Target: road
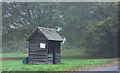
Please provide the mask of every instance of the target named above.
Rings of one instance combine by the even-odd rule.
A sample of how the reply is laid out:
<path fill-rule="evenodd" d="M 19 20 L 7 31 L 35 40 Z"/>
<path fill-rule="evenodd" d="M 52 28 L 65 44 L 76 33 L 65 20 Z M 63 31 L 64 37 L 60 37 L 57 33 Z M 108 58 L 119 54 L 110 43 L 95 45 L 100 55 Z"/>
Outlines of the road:
<path fill-rule="evenodd" d="M 120 64 L 120 62 L 118 62 L 117 65 L 108 67 L 97 68 L 95 69 L 91 69 L 88 71 L 119 71 L 119 73 L 120 73 L 120 68 L 118 67 Z"/>
<path fill-rule="evenodd" d="M 113 66 L 111 67 L 106 67 L 94 69 L 88 70 L 91 71 L 118 71 L 118 66 Z"/>

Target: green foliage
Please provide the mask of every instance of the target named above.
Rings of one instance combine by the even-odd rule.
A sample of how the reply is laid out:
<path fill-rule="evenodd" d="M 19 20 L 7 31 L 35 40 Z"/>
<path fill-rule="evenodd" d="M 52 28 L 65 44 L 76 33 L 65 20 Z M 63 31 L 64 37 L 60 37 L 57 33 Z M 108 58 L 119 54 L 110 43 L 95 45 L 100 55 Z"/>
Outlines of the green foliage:
<path fill-rule="evenodd" d="M 107 3 L 106 2 L 100 3 L 81 3 L 83 2 L 73 3 L 69 2 L 67 3 L 61 2 L 63 3 L 51 3 L 53 2 L 48 3 L 44 2 L 40 3 L 39 2 L 35 3 L 34 2 L 30 3 L 29 2 L 25 3 L 15 2 L 9 2 L 11 3 L 4 2 L 2 7 L 3 19 L 3 51 L 6 52 L 25 52 L 27 46 L 26 46 L 19 42 L 21 41 L 24 43 L 26 43 L 26 39 L 28 36 L 32 31 L 32 30 L 38 26 L 47 27 L 57 29 L 55 28 L 60 27 L 62 28 L 62 30 L 58 32 L 62 37 L 67 39 L 65 43 L 63 45 L 62 43 L 62 48 L 67 49 L 76 49 L 80 48 L 80 52 L 84 50 L 83 54 L 85 52 L 91 56 L 93 56 L 95 55 L 99 57 L 117 57 L 117 47 L 118 45 L 117 40 L 118 34 L 117 36 L 118 16 L 118 3 L 111 2 Z M 11 41 L 17 44 L 17 45 L 9 43 L 7 42 L 11 42 Z M 83 49 L 81 48 L 82 46 L 83 48 Z"/>

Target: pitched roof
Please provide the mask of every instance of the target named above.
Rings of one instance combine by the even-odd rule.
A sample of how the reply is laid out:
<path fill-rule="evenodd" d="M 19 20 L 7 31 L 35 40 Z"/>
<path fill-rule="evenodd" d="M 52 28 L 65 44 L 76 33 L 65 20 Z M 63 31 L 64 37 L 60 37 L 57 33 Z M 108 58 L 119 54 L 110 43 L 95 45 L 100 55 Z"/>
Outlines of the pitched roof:
<path fill-rule="evenodd" d="M 38 31 L 41 31 L 45 37 L 49 40 L 64 41 L 63 40 L 61 37 L 54 29 L 50 28 L 40 27 L 35 28 L 40 30 Z M 31 38 L 31 35 L 36 31 L 33 31 L 30 36 L 29 36 L 27 40 Z"/>

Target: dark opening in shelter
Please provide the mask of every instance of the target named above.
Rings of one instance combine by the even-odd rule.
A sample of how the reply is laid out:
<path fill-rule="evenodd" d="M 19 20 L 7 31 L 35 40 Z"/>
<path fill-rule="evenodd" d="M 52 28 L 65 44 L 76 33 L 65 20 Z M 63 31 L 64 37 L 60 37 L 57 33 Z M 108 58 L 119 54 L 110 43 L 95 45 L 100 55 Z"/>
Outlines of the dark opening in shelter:
<path fill-rule="evenodd" d="M 39 27 L 34 30 L 33 31 L 29 36 L 27 40 L 29 43 L 29 53 L 28 60 L 28 64 L 56 64 L 61 62 L 60 46 L 60 44 L 63 40 L 60 36 L 55 30 L 50 28 Z"/>

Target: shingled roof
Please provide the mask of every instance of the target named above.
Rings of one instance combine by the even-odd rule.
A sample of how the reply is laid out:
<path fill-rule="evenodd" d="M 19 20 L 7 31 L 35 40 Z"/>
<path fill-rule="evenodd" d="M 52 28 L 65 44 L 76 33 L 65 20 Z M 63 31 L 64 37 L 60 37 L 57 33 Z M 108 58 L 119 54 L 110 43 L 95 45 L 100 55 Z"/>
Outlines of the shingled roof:
<path fill-rule="evenodd" d="M 37 27 L 29 36 L 27 40 L 28 41 L 32 36 L 36 29 L 39 29 L 39 32 L 40 30 L 47 39 L 48 40 L 54 40 L 59 41 L 63 41 L 63 39 L 61 37 L 54 29 L 50 28 L 41 27 Z"/>

